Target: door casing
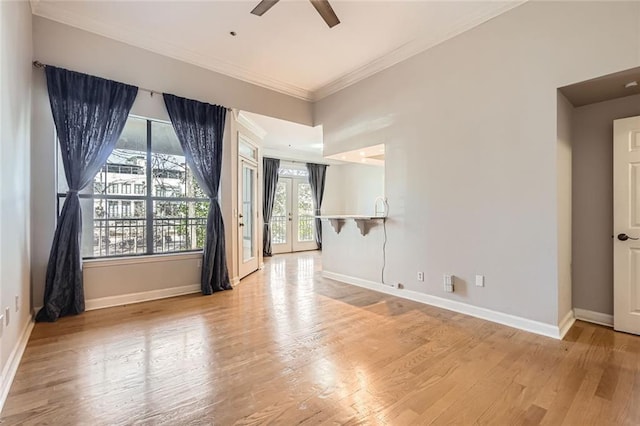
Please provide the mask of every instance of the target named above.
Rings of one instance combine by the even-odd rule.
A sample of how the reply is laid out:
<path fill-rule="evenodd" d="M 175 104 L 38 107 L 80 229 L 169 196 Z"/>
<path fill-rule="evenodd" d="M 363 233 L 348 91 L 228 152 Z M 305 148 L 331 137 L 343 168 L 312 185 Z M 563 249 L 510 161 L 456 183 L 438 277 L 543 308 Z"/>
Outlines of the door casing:
<path fill-rule="evenodd" d="M 259 227 L 261 223 L 260 216 L 262 210 L 258 204 L 258 184 L 259 180 L 258 175 L 258 160 L 259 156 L 258 145 L 252 141 L 249 137 L 239 132 L 238 139 L 239 146 L 244 143 L 254 149 L 255 155 L 252 157 L 244 154 L 238 148 L 238 205 L 237 209 L 238 215 L 237 239 L 238 243 L 238 270 L 240 279 L 259 269 L 259 254 L 262 249 Z M 244 206 L 245 170 L 252 170 L 251 196 L 253 201 L 249 219 L 244 211 Z M 251 256 L 245 259 L 244 252 L 245 248 L 244 239 L 245 233 L 250 227 L 250 235 L 253 242 Z"/>

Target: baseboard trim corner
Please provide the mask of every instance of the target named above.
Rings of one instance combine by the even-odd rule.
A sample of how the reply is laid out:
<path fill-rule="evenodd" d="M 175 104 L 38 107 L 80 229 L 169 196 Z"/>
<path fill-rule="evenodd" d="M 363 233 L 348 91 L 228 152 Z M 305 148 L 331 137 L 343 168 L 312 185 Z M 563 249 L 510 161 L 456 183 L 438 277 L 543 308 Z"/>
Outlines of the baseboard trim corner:
<path fill-rule="evenodd" d="M 0 413 L 2 412 L 11 387 L 26 348 L 30 336 L 35 325 L 35 318 L 32 314 L 32 316 L 23 329 L 22 333 L 17 343 L 12 351 L 2 372 L 2 382 L 0 386 Z"/>
<path fill-rule="evenodd" d="M 201 290 L 200 284 L 193 284 L 191 285 L 153 290 L 144 292 L 132 293 L 114 296 L 105 297 L 101 298 L 89 299 L 85 301 L 85 310 L 89 311 L 94 310 L 143 302 L 167 298 L 196 293 Z"/>
<path fill-rule="evenodd" d="M 570 310 L 560 322 L 559 325 L 559 338 L 562 340 L 574 324 L 576 320 L 573 310 Z"/>
<path fill-rule="evenodd" d="M 573 310 L 576 319 L 600 325 L 609 327 L 613 327 L 614 323 L 613 319 L 613 315 L 597 312 L 579 308 L 574 308 Z"/>
<path fill-rule="evenodd" d="M 465 303 L 410 290 L 398 289 L 379 283 L 329 271 L 323 271 L 322 276 L 326 278 L 345 283 L 354 285 L 387 294 L 421 303 L 464 314 L 536 334 L 560 340 L 563 336 L 560 327 L 545 323 L 472 305 Z M 562 325 L 568 327 L 565 333 L 571 327 L 564 324 Z M 572 322 L 569 318 L 568 322 Z"/>

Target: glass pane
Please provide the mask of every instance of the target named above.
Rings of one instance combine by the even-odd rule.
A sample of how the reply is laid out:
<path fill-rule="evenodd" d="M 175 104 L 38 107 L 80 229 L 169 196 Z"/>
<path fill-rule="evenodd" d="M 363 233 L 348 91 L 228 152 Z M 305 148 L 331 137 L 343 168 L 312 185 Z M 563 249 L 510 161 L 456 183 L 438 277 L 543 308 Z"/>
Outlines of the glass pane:
<path fill-rule="evenodd" d="M 249 143 L 244 141 L 241 136 L 239 140 L 239 154 L 247 158 L 253 159 L 257 159 L 257 151 L 255 147 Z"/>
<path fill-rule="evenodd" d="M 57 178 L 57 193 L 65 193 L 68 191 L 68 187 L 64 170 L 64 166 L 60 152 L 60 148 L 58 140 L 56 138 L 56 150 L 57 160 L 56 164 Z"/>
<path fill-rule="evenodd" d="M 92 191 L 96 194 L 106 194 L 115 195 L 122 194 L 131 195 L 134 187 L 139 189 L 137 195 L 146 195 L 146 153 L 147 149 L 146 142 L 147 137 L 146 120 L 130 117 L 127 122 L 120 138 L 106 164 L 95 176 Z M 91 190 L 82 192 L 91 193 Z"/>
<path fill-rule="evenodd" d="M 254 170 L 248 167 L 243 164 L 242 195 L 242 222 L 244 225 L 242 233 L 243 235 L 243 261 L 251 260 L 254 256 L 254 247 L 255 243 L 254 238 L 254 206 L 255 202 L 254 198 Z"/>
<path fill-rule="evenodd" d="M 208 202 L 161 201 L 154 201 L 153 237 L 155 253 L 161 253 L 190 250 L 202 249 L 204 245 L 206 230 L 206 224 L 208 209 Z"/>
<path fill-rule="evenodd" d="M 297 237 L 299 242 L 310 242 L 315 240 L 315 223 L 313 202 L 310 185 L 307 183 L 298 183 L 297 185 L 298 201 L 297 199 L 298 216 L 299 216 Z"/>
<path fill-rule="evenodd" d="M 283 244 L 287 242 L 287 209 L 286 205 L 287 201 L 287 184 L 283 181 L 279 181 L 276 188 L 273 210 L 271 220 L 271 238 L 272 244 Z"/>
<path fill-rule="evenodd" d="M 81 248 L 83 257 L 98 257 L 142 254 L 146 253 L 146 233 L 145 204 L 144 200 L 109 200 L 80 198 L 83 219 L 82 224 L 82 235 Z M 60 197 L 59 206 L 61 211 L 65 197 Z"/>
<path fill-rule="evenodd" d="M 281 177 L 294 177 L 292 178 L 301 177 L 308 177 L 308 172 L 306 169 L 289 166 L 284 165 L 280 167 L 277 174 Z"/>
<path fill-rule="evenodd" d="M 186 197 L 190 198 L 205 197 L 204 193 L 191 173 L 188 169 L 183 151 L 171 123 L 155 122 L 154 120 L 151 125 L 152 151 L 151 159 L 152 165 L 153 195 L 157 197 Z"/>

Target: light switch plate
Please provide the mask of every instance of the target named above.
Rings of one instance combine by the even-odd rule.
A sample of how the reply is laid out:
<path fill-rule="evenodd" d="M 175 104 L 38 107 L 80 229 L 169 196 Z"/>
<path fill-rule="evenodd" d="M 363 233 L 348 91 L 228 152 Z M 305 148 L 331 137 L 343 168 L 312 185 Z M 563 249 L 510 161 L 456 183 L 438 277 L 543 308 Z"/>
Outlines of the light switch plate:
<path fill-rule="evenodd" d="M 484 287 L 484 276 L 482 275 L 476 275 L 475 280 L 475 285 L 479 287 Z"/>

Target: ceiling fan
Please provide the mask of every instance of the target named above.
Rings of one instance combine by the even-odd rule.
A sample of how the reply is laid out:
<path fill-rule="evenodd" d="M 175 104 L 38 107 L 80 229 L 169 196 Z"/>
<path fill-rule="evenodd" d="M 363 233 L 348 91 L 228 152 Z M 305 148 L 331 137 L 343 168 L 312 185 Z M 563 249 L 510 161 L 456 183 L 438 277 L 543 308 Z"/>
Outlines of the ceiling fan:
<path fill-rule="evenodd" d="M 338 18 L 328 1 L 329 0 L 309 0 L 312 4 L 330 28 L 331 28 L 340 23 Z M 261 16 L 277 3 L 280 0 L 263 0 L 250 12 L 255 15 Z"/>

